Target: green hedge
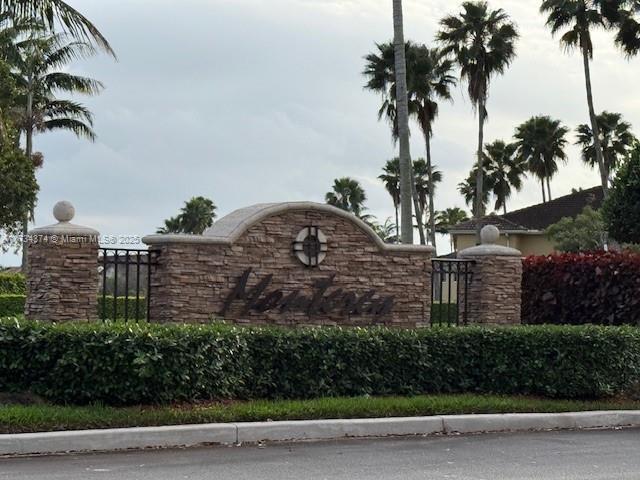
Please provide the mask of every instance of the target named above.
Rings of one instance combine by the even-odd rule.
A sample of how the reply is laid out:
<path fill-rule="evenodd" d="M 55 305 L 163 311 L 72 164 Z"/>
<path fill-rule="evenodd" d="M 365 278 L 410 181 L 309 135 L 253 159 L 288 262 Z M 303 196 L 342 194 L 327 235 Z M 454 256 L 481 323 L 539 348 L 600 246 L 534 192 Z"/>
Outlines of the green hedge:
<path fill-rule="evenodd" d="M 106 296 L 106 302 L 103 309 L 103 300 L 101 295 L 98 299 L 98 312 L 99 318 L 114 319 L 114 307 L 113 296 Z M 124 297 L 116 297 L 116 305 L 117 313 L 116 318 L 121 319 L 125 318 L 125 305 L 127 299 Z M 136 319 L 136 301 L 135 297 L 128 297 L 128 319 Z M 145 297 L 140 297 L 138 306 L 139 310 L 138 312 L 140 321 L 146 319 L 146 302 Z"/>
<path fill-rule="evenodd" d="M 26 294 L 26 284 L 24 275 L 16 273 L 0 273 L 0 295 L 5 294 Z"/>
<path fill-rule="evenodd" d="M 24 314 L 25 295 L 21 294 L 0 294 L 0 317 L 16 316 Z"/>
<path fill-rule="evenodd" d="M 15 295 L 6 295 L 0 294 L 0 317 L 7 316 L 16 316 L 24 314 L 24 305 L 26 298 L 25 294 Z M 104 307 L 101 295 L 98 299 L 98 312 L 99 318 L 113 319 L 114 305 L 112 296 L 107 296 Z M 124 318 L 125 308 L 125 297 L 117 297 L 116 303 L 117 313 L 117 318 L 121 319 Z M 128 318 L 135 321 L 136 307 L 136 302 L 135 297 L 129 297 L 128 302 Z M 146 302 L 144 297 L 140 297 L 139 304 L 139 319 L 143 321 L 146 317 Z"/>
<path fill-rule="evenodd" d="M 93 323 L 56 325 L 0 320 L 0 391 L 29 391 L 56 402 L 78 403 L 101 402 L 114 405 L 158 403 L 208 399 L 271 398 L 302 398 L 371 395 L 408 395 L 426 393 L 486 393 L 534 395 L 561 398 L 595 398 L 618 394 L 635 382 L 640 374 L 640 330 L 633 327 L 557 326 L 537 326 L 506 328 L 435 328 L 414 330 L 317 328 L 312 329 L 244 328 L 222 325 L 193 326 Z"/>
<path fill-rule="evenodd" d="M 455 303 L 433 303 L 431 306 L 431 317 L 430 319 L 431 325 L 455 325 L 459 322 L 461 324 L 463 323 L 463 319 L 458 319 L 458 305 Z"/>

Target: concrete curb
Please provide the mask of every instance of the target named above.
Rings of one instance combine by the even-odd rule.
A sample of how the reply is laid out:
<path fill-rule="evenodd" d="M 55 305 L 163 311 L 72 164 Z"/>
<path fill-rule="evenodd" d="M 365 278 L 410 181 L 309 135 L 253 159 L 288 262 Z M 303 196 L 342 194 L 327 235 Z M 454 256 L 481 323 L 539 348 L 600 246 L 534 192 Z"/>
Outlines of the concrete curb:
<path fill-rule="evenodd" d="M 640 411 L 594 411 L 594 412 L 499 414 L 491 414 L 382 418 L 230 423 L 110 429 L 0 435 L 0 455 L 46 454 L 91 451 L 104 451 L 151 448 L 190 447 L 199 445 L 216 444 L 227 445 L 268 441 L 322 440 L 330 439 L 447 434 L 533 431 L 572 429 L 640 427 Z"/>

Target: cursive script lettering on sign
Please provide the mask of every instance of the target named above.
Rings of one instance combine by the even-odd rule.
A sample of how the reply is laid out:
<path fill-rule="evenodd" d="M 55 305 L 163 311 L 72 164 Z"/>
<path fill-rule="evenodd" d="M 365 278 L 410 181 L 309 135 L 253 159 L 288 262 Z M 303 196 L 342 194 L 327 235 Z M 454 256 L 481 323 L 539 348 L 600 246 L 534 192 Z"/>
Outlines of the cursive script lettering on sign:
<path fill-rule="evenodd" d="M 367 315 L 380 316 L 388 314 L 393 310 L 394 296 L 376 297 L 376 290 L 370 290 L 360 295 L 338 288 L 329 292 L 333 285 L 335 275 L 314 281 L 312 295 L 306 295 L 299 289 L 288 292 L 279 289 L 269 291 L 269 286 L 273 279 L 273 275 L 269 274 L 249 289 L 247 285 L 252 269 L 248 268 L 244 272 L 227 298 L 219 314 L 224 315 L 235 301 L 244 301 L 244 307 L 243 314 L 253 311 L 257 312 L 278 311 L 282 313 L 291 312 L 301 312 L 311 315 L 337 312 L 342 315 Z"/>

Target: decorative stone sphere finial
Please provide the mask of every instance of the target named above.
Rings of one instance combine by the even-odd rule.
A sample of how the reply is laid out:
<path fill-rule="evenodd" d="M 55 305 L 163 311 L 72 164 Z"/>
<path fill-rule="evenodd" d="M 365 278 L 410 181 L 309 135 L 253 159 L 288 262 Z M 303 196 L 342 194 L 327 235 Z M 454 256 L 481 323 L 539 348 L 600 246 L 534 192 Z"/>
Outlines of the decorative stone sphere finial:
<path fill-rule="evenodd" d="M 53 214 L 56 219 L 60 222 L 70 222 L 73 218 L 75 214 L 75 209 L 73 205 L 68 201 L 60 201 L 55 204 L 53 210 Z"/>
<path fill-rule="evenodd" d="M 494 225 L 487 225 L 482 228 L 480 233 L 481 241 L 482 245 L 491 244 L 496 244 L 498 241 L 500 233 L 498 228 Z"/>

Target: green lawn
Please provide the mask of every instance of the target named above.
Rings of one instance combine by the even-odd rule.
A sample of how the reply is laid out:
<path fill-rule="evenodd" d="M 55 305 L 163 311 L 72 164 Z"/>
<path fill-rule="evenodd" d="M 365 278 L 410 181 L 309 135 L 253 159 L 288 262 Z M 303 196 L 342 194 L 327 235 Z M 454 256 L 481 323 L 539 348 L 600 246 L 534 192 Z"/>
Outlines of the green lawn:
<path fill-rule="evenodd" d="M 472 413 L 556 412 L 619 409 L 640 409 L 640 401 L 623 400 L 577 401 L 553 400 L 522 397 L 512 397 L 477 395 L 432 395 L 434 396 L 331 398 L 295 401 L 255 401 L 157 407 L 135 407 L 119 408 L 99 406 L 78 407 L 45 405 L 0 405 L 0 433 L 12 433 L 100 428 L 250 421 L 385 417 Z"/>

